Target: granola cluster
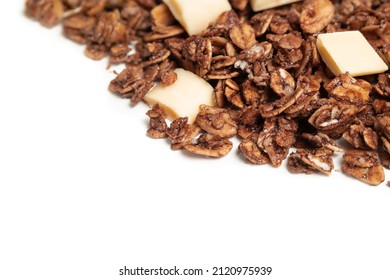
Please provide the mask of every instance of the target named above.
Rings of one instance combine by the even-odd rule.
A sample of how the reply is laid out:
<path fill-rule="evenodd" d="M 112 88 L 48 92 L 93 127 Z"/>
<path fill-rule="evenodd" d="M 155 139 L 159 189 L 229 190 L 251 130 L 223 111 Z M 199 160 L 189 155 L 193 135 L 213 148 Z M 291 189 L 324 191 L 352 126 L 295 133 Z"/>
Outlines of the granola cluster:
<path fill-rule="evenodd" d="M 108 85 L 111 91 L 131 100 L 132 104 L 140 102 L 157 81 L 169 86 L 176 81 L 175 68 L 180 67 L 190 71 L 206 80 L 214 87 L 215 107 L 202 106 L 194 124 L 190 124 L 185 116 L 170 123 L 166 121 L 166 112 L 157 104 L 147 114 L 150 118 L 149 136 L 155 138 L 167 138 L 171 141 L 173 150 L 183 149 L 202 156 L 218 158 L 227 155 L 233 147 L 230 137 L 240 138 L 239 151 L 248 162 L 255 164 L 270 164 L 278 168 L 285 160 L 291 173 L 318 173 L 329 175 L 334 169 L 334 153 L 343 153 L 342 171 L 370 185 L 377 185 L 385 181 L 383 168 L 390 168 L 390 72 L 355 78 L 347 73 L 335 77 L 322 61 L 315 45 L 317 34 L 348 30 L 360 30 L 384 61 L 390 66 L 390 2 L 386 0 L 306 0 L 289 5 L 257 13 L 251 10 L 247 0 L 230 0 L 233 10 L 224 13 L 201 34 L 189 37 L 161 0 L 26 0 L 26 13 L 48 27 L 61 23 L 65 36 L 74 41 L 86 45 L 85 54 L 92 59 L 99 60 L 108 56 L 109 64 L 124 64 L 126 68 Z"/>

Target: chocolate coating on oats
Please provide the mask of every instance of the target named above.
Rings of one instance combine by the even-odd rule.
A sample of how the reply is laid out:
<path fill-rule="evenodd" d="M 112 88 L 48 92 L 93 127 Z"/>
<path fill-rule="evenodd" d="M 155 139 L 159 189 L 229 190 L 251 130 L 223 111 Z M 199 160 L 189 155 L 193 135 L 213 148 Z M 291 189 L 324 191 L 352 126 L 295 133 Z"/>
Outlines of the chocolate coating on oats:
<path fill-rule="evenodd" d="M 331 173 L 334 168 L 333 159 L 332 160 L 333 151 L 325 148 L 321 148 L 313 150 L 305 149 L 301 148 L 291 154 L 288 159 L 288 169 L 293 173 L 304 173 L 308 174 L 318 172 L 322 173 L 326 175 L 331 175 Z"/>
<path fill-rule="evenodd" d="M 158 104 L 156 104 L 153 108 L 146 113 L 149 118 L 150 118 L 150 122 L 149 124 L 150 126 L 147 132 L 147 135 L 153 138 L 159 139 L 168 137 L 167 136 L 166 130 L 167 131 L 166 117 L 167 117 L 166 113 L 162 107 Z"/>
<path fill-rule="evenodd" d="M 203 106 L 194 125 L 188 124 L 185 115 L 170 123 L 166 119 L 167 115 L 158 104 L 146 113 L 150 118 L 149 136 L 156 138 L 168 138 L 173 150 L 185 150 L 207 157 L 223 157 L 231 151 L 233 146 L 228 137 L 238 137 L 241 141 L 239 149 L 246 161 L 255 164 L 269 164 L 278 167 L 287 159 L 288 169 L 294 173 L 321 173 L 329 175 L 334 168 L 333 161 L 334 153 L 345 153 L 342 168 L 343 172 L 370 185 L 380 184 L 385 178 L 381 164 L 386 168 L 390 168 L 390 80 L 389 71 L 382 74 L 354 78 L 347 73 L 335 77 L 322 61 L 315 44 L 318 33 L 327 33 L 348 30 L 359 30 L 387 65 L 390 65 L 390 4 L 383 0 L 305 0 L 293 4 L 254 13 L 246 0 L 229 0 L 233 10 L 223 13 L 200 34 L 189 37 L 161 0 L 26 0 L 26 13 L 48 27 L 61 22 L 65 36 L 86 46 L 85 55 L 96 60 L 108 57 L 111 64 L 123 64 L 124 68 L 110 83 L 109 90 L 137 104 L 155 83 L 170 85 L 176 82 L 175 68 L 181 68 L 190 71 L 208 81 L 214 88 L 215 107 Z M 345 144 L 341 149 L 340 140 Z"/>
<path fill-rule="evenodd" d="M 344 154 L 343 159 L 342 168 L 343 172 L 365 183 L 373 186 L 377 186 L 385 180 L 384 170 L 379 161 L 379 157 L 378 153 L 371 151 L 359 150 L 353 149 L 348 151 Z"/>
<path fill-rule="evenodd" d="M 232 142 L 227 139 L 221 138 L 220 136 L 211 134 L 203 134 L 198 138 L 197 143 L 193 144 L 188 144 L 183 147 L 188 151 L 198 155 L 214 158 L 218 158 L 223 157 L 231 151 L 233 146 Z"/>
<path fill-rule="evenodd" d="M 211 134 L 219 136 L 223 138 L 229 138 L 235 136 L 237 133 L 237 125 L 231 117 L 226 110 L 205 105 L 200 105 L 200 111 L 196 119 L 196 122 L 202 129 Z"/>
<path fill-rule="evenodd" d="M 300 23 L 300 26 L 305 33 L 309 33 L 311 34 L 318 33 L 324 29 L 333 19 L 335 11 L 335 7 L 330 0 L 305 0 L 303 6 L 302 11 L 299 19 Z"/>
<path fill-rule="evenodd" d="M 279 167 L 288 155 L 290 149 L 296 140 L 296 134 L 298 127 L 296 121 L 280 116 L 278 117 L 266 118 L 263 129 L 259 134 L 259 136 L 257 140 L 257 144 L 261 150 L 267 154 L 270 159 L 272 166 Z"/>
<path fill-rule="evenodd" d="M 241 142 L 239 146 L 239 149 L 246 159 L 250 162 L 254 164 L 260 164 L 258 165 L 266 164 L 270 162 L 270 160 L 266 153 L 261 150 L 256 143 L 248 139 L 246 139 Z"/>
<path fill-rule="evenodd" d="M 40 21 L 44 25 L 48 27 L 54 26 L 60 22 L 62 18 L 64 11 L 64 5 L 61 0 L 29 0 L 25 2 L 26 8 L 26 13 L 31 17 Z"/>

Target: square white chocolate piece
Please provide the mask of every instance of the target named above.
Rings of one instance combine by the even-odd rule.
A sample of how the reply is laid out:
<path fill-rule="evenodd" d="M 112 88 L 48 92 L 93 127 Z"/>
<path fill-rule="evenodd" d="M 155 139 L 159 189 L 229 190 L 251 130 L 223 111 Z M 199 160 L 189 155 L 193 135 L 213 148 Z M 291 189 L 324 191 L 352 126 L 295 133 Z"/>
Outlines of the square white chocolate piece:
<path fill-rule="evenodd" d="M 250 4 L 252 8 L 255 12 L 264 10 L 280 6 L 296 2 L 300 1 L 302 0 L 250 0 Z"/>
<path fill-rule="evenodd" d="M 168 119 L 172 121 L 180 117 L 188 117 L 188 123 L 193 124 L 199 112 L 199 107 L 203 104 L 211 106 L 214 106 L 214 98 L 213 94 L 214 90 L 212 86 L 206 81 L 198 76 L 189 71 L 182 69 L 176 69 L 177 78 L 176 82 L 168 86 L 161 84 L 158 85 L 147 94 L 144 99 L 151 108 L 157 103 L 165 109 Z"/>
<path fill-rule="evenodd" d="M 342 74 L 348 71 L 353 77 L 382 73 L 388 70 L 388 66 L 386 64 L 376 52 L 360 31 L 346 31 L 344 32 L 339 32 L 323 34 L 318 35 L 317 42 L 317 48 L 323 60 L 333 74 L 337 76 Z"/>
<path fill-rule="evenodd" d="M 208 25 L 214 21 L 224 12 L 232 10 L 230 4 L 228 0 L 162 0 L 167 5 L 177 21 L 179 21 L 183 27 L 189 35 L 194 35 L 198 34 L 207 29 Z"/>

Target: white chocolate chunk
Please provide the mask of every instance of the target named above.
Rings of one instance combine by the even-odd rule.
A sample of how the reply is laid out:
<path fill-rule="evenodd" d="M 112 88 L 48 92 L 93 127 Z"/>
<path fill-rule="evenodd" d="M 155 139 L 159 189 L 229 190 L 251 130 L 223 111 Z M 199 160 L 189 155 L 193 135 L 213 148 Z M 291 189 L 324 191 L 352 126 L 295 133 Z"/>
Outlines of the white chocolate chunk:
<path fill-rule="evenodd" d="M 250 0 L 250 3 L 252 8 L 255 12 L 272 8 L 288 4 L 300 1 L 302 0 Z"/>
<path fill-rule="evenodd" d="M 182 69 L 176 69 L 177 78 L 176 82 L 168 86 L 161 84 L 158 85 L 147 94 L 144 99 L 148 104 L 152 108 L 157 102 L 164 108 L 168 116 L 168 119 L 172 121 L 180 117 L 188 117 L 188 123 L 193 124 L 199 111 L 199 106 L 203 104 L 211 106 L 214 106 L 214 98 L 213 94 L 214 90 L 210 84 L 198 76 L 189 71 Z"/>
<path fill-rule="evenodd" d="M 210 23 L 216 20 L 223 12 L 231 10 L 230 4 L 228 0 L 162 0 L 167 5 L 174 16 L 181 24 L 186 31 L 190 35 L 195 35 L 200 33 L 206 29 Z"/>
<path fill-rule="evenodd" d="M 344 32 L 339 32 L 323 34 L 318 35 L 317 42 L 317 48 L 323 60 L 333 74 L 337 76 L 346 72 L 349 72 L 353 77 L 382 73 L 388 70 L 388 66 L 386 64 L 376 52 L 360 31 L 346 31 Z"/>

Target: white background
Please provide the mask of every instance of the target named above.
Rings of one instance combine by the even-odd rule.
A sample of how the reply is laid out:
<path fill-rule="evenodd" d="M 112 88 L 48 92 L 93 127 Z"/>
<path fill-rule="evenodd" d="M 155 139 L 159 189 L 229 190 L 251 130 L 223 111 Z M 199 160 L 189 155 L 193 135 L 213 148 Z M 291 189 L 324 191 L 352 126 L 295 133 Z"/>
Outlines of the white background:
<path fill-rule="evenodd" d="M 0 90 L 0 279 L 56 279 L 89 280 L 150 279 L 150 277 L 119 277 L 119 269 L 125 266 L 197 268 L 212 270 L 212 266 L 272 266 L 274 272 L 268 277 L 167 277 L 158 279 L 365 279 L 381 280 L 390 279 L 390 189 L 384 184 L 375 188 L 346 177 L 336 170 L 331 177 L 322 176 L 293 175 L 287 172 L 285 166 L 278 168 L 249 165 L 235 152 L 220 160 L 197 158 L 181 152 L 172 152 L 166 140 L 152 140 L 146 136 L 148 120 L 144 103 L 132 109 L 129 102 L 110 93 L 106 88 L 114 75 L 105 69 L 107 61 L 97 62 L 85 58 L 82 47 L 61 36 L 61 28 L 46 29 L 23 15 L 23 1 L 7 1 L 2 4 L 0 20 L 1 39 Z"/>

